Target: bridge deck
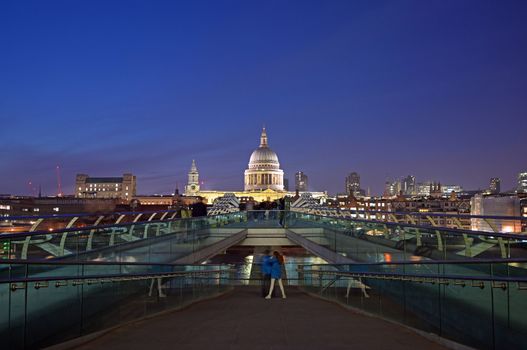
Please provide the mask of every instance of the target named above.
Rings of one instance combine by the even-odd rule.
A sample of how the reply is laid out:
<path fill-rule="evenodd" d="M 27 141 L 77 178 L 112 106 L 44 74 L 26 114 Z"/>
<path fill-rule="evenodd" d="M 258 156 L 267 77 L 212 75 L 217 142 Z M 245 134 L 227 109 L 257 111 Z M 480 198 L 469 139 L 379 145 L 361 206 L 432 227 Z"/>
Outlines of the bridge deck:
<path fill-rule="evenodd" d="M 79 348 L 84 350 L 97 349 L 219 349 L 249 349 L 253 350 L 286 349 L 392 349 L 444 349 L 444 348 L 406 329 L 379 319 L 358 314 L 331 303 L 311 297 L 291 287 L 286 289 L 288 296 L 287 300 L 279 299 L 265 300 L 259 297 L 259 290 L 254 287 L 239 287 L 229 294 L 214 300 L 199 303 L 181 311 L 174 312 L 123 327 Z"/>

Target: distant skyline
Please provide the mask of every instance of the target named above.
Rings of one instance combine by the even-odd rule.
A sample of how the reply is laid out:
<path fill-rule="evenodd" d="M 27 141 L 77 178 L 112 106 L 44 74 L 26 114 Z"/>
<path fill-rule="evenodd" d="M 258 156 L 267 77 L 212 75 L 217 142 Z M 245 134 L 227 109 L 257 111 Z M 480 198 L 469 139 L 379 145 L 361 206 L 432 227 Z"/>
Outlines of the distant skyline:
<path fill-rule="evenodd" d="M 270 147 L 278 154 L 281 166 L 292 185 L 296 170 L 308 174 L 310 190 L 344 192 L 344 179 L 352 170 L 360 174 L 362 187 L 381 195 L 387 178 L 396 179 L 411 174 L 420 182 L 433 180 L 470 189 L 487 188 L 491 177 L 501 177 L 503 192 L 515 188 L 517 173 L 527 170 L 527 22 L 527 1 L 307 1 L 230 2 L 120 1 L 28 1 L 0 2 L 0 193 L 29 194 L 28 181 L 41 186 L 45 194 L 56 193 L 56 166 L 61 165 L 63 192 L 72 194 L 76 173 L 86 173 L 93 176 L 119 176 L 128 171 L 138 176 L 138 194 L 172 193 L 177 183 L 182 191 L 192 159 L 196 160 L 205 189 L 234 190 L 243 189 L 243 173 L 252 151 L 258 146 L 262 124 L 267 127 Z"/>

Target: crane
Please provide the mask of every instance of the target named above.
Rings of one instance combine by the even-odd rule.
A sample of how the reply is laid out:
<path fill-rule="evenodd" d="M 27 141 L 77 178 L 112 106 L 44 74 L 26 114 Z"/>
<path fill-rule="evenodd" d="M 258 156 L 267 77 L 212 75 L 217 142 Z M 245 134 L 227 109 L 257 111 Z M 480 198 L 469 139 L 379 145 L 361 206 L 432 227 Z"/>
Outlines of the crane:
<path fill-rule="evenodd" d="M 61 178 L 60 167 L 58 164 L 56 167 L 57 185 L 57 195 L 58 197 L 62 197 L 63 195 L 62 191 Z"/>

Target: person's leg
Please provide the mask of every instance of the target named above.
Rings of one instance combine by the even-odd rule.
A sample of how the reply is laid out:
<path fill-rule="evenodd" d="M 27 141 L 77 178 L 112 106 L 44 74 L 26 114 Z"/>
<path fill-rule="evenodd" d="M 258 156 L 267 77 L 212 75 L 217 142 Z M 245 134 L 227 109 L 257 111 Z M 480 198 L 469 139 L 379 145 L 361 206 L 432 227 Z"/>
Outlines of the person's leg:
<path fill-rule="evenodd" d="M 274 288 L 275 280 L 273 277 L 271 280 L 269 292 L 267 296 L 264 298 L 269 299 L 270 299 Z"/>
<path fill-rule="evenodd" d="M 369 298 L 369 296 L 367 292 L 366 291 L 366 285 L 362 283 L 361 277 L 360 279 L 359 277 L 359 281 L 362 292 L 365 298 Z"/>
<path fill-rule="evenodd" d="M 268 294 L 270 283 L 271 278 L 269 274 L 262 274 L 262 281 L 261 296 L 264 297 Z"/>
<path fill-rule="evenodd" d="M 345 297 L 348 298 L 349 298 L 349 295 L 351 287 L 352 287 L 353 279 L 350 278 L 348 281 L 346 294 Z"/>
<path fill-rule="evenodd" d="M 286 299 L 286 296 L 284 288 L 281 277 L 279 280 L 278 278 L 278 283 L 282 294 L 282 298 Z"/>
<path fill-rule="evenodd" d="M 151 281 L 149 291 L 148 296 L 151 296 L 152 294 L 153 289 L 154 285 L 154 280 L 156 279 L 152 278 Z"/>
<path fill-rule="evenodd" d="M 162 279 L 161 278 L 157 278 L 158 292 L 159 297 L 166 297 L 166 296 L 163 291 L 162 283 Z"/>

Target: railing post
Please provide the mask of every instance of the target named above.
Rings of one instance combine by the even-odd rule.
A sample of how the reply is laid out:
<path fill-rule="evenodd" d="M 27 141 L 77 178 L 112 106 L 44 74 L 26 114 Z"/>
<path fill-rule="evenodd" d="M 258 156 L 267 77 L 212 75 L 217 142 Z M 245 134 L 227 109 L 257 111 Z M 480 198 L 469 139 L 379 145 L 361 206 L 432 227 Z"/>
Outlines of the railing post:
<path fill-rule="evenodd" d="M 470 257 L 471 257 L 471 241 L 467 234 L 465 233 L 462 234 L 464 240 L 465 246 L 465 256 Z"/>
<path fill-rule="evenodd" d="M 435 232 L 437 239 L 437 247 L 438 251 L 443 251 L 444 247 L 443 246 L 443 240 L 442 242 L 441 232 L 439 230 L 435 230 Z"/>

